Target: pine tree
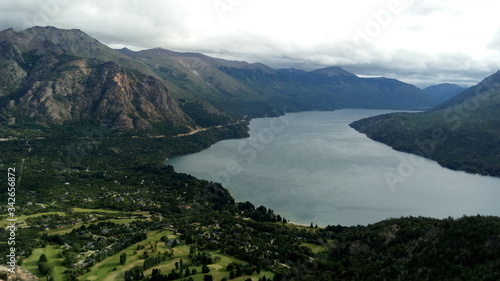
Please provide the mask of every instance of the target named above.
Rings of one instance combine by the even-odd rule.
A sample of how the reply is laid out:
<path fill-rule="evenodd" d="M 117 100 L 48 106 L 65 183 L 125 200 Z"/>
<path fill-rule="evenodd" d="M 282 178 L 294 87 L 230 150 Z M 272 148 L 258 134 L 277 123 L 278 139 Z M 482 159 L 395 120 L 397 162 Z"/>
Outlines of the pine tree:
<path fill-rule="evenodd" d="M 123 265 L 124 265 L 127 259 L 126 253 L 122 253 L 120 256 L 120 264 Z"/>
<path fill-rule="evenodd" d="M 38 262 L 40 263 L 41 262 L 47 262 L 48 260 L 45 254 L 42 254 L 39 258 Z"/>

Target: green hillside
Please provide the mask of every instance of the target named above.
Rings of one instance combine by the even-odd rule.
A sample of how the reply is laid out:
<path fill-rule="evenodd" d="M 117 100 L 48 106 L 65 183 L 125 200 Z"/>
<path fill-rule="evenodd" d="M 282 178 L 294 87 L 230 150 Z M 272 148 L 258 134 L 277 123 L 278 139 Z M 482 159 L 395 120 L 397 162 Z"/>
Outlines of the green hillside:
<path fill-rule="evenodd" d="M 353 122 L 351 126 L 371 138 L 389 145 L 395 149 L 420 155 L 435 160 L 443 166 L 453 169 L 493 176 L 500 176 L 500 71 L 485 79 L 477 85 L 468 89 L 454 98 L 424 113 L 406 114 L 401 113 L 378 116 Z"/>

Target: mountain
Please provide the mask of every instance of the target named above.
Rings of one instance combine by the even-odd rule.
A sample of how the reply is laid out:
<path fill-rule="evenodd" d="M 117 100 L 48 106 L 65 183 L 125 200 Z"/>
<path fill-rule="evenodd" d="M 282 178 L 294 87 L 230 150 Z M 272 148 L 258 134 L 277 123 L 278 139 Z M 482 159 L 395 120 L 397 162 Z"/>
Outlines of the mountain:
<path fill-rule="evenodd" d="M 179 99 L 192 100 L 203 100 L 227 112 L 251 115 L 261 115 L 272 114 L 272 109 L 287 107 L 288 110 L 329 110 L 344 107 L 384 108 L 401 109 L 416 109 L 429 108 L 435 104 L 428 96 L 416 87 L 393 79 L 381 78 L 361 78 L 337 66 L 314 70 L 309 72 L 295 69 L 282 69 L 276 70 L 262 64 L 223 60 L 196 53 L 180 53 L 158 48 L 133 53 L 129 50 L 119 50 L 123 53 L 138 59 L 149 67 L 165 80 L 170 89 L 176 89 Z"/>
<path fill-rule="evenodd" d="M 209 127 L 232 124 L 245 117 L 276 116 L 288 111 L 317 110 L 331 110 L 344 107 L 407 109 L 418 109 L 429 108 L 434 104 L 426 94 L 416 87 L 397 80 L 384 78 L 361 78 L 337 66 L 309 71 L 286 69 L 277 70 L 263 64 L 224 60 L 196 53 L 180 53 L 159 48 L 135 52 L 128 49 L 116 50 L 110 48 L 78 29 L 65 30 L 52 27 L 33 27 L 19 32 L 9 29 L 0 32 L 0 75 L 0 122 L 2 135 L 11 135 L 18 129 L 28 130 L 35 135 L 43 131 L 62 126 L 77 127 L 81 125 L 108 129 L 113 131 L 174 134 L 198 127 Z"/>
<path fill-rule="evenodd" d="M 382 78 L 361 78 L 338 67 L 329 67 L 312 71 L 295 77 L 305 88 L 309 89 L 311 99 L 316 99 L 318 104 L 327 103 L 334 104 L 338 107 L 384 108 L 385 109 L 418 109 L 429 108 L 434 104 L 428 96 L 415 86 L 394 79 Z"/>
<path fill-rule="evenodd" d="M 229 118 L 234 120 L 246 115 L 252 116 L 277 115 L 272 113 L 273 109 L 280 108 L 289 103 L 287 96 L 270 88 L 259 81 L 260 77 L 273 75 L 274 70 L 262 64 L 221 60 L 197 53 L 183 53 L 157 48 L 131 53 L 124 50 L 119 50 L 142 62 L 159 75 L 187 111 L 192 111 L 208 105 L 213 108 L 212 112 L 221 116 L 225 114 Z M 241 78 L 242 75 L 250 75 L 250 78 Z"/>
<path fill-rule="evenodd" d="M 352 123 L 352 127 L 373 139 L 387 144 L 398 150 L 414 153 L 435 160 L 443 166 L 453 169 L 488 175 L 500 176 L 500 70 L 485 79 L 477 85 L 468 89 L 450 100 L 424 113 L 408 114 L 399 113 L 378 116 L 357 121 Z"/>
<path fill-rule="evenodd" d="M 0 33 L 0 64 L 3 66 L 0 71 L 0 103 L 2 107 L 0 114 L 3 135 L 14 134 L 19 129 L 47 130 L 62 126 L 71 127 L 90 126 L 122 132 L 131 131 L 186 131 L 194 122 L 184 113 L 163 83 L 156 78 L 137 71 L 132 71 L 124 66 L 137 66 L 141 64 L 103 45 L 78 30 L 60 30 L 52 28 L 40 28 L 36 27 L 20 32 L 6 30 Z M 115 59 L 124 65 L 120 65 L 109 59 Z"/>
<path fill-rule="evenodd" d="M 50 26 L 46 27 L 33 27 L 10 35 L 8 40 L 26 46 L 31 50 L 37 50 L 38 54 L 42 54 L 47 51 L 50 52 L 55 52 L 58 47 L 60 51 L 68 55 L 91 59 L 95 59 L 106 62 L 112 61 L 125 68 L 134 69 L 146 75 L 150 76 L 157 77 L 155 73 L 139 62 L 105 45 L 78 29 L 60 29 Z M 0 43 L 2 40 L 3 35 L 0 35 Z"/>
<path fill-rule="evenodd" d="M 439 84 L 430 86 L 422 90 L 427 94 L 437 103 L 435 104 L 440 104 L 452 98 L 467 89 L 455 84 L 445 83 L 441 84 Z"/>

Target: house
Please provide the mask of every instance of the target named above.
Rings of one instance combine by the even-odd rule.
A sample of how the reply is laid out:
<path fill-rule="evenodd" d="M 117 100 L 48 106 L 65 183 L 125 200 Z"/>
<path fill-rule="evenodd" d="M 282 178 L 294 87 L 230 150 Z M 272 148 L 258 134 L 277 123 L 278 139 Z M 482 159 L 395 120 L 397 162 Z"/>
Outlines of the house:
<path fill-rule="evenodd" d="M 177 239 L 171 239 L 173 240 L 169 240 L 167 243 L 168 248 L 169 247 L 173 247 L 171 246 L 174 245 L 174 240 L 176 245 L 181 245 L 183 244 L 181 240 Z"/>

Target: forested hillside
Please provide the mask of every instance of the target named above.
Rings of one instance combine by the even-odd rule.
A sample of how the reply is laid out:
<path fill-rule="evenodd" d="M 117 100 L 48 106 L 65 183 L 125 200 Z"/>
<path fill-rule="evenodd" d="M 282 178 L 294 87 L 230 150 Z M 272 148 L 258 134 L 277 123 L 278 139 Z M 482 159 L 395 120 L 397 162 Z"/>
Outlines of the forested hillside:
<path fill-rule="evenodd" d="M 477 85 L 465 91 L 454 98 L 438 106 L 427 112 L 415 114 L 391 114 L 369 118 L 353 122 L 351 126 L 373 139 L 387 144 L 398 150 L 414 153 L 435 160 L 442 165 L 453 169 L 493 176 L 500 176 L 500 71 L 485 79 Z"/>

